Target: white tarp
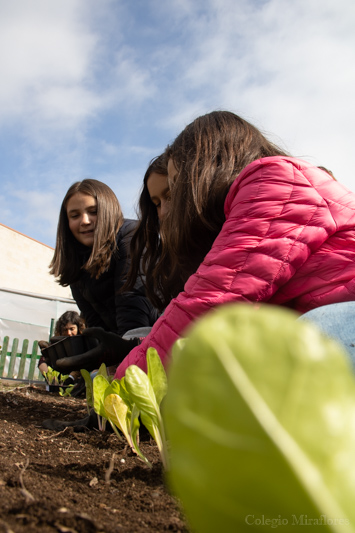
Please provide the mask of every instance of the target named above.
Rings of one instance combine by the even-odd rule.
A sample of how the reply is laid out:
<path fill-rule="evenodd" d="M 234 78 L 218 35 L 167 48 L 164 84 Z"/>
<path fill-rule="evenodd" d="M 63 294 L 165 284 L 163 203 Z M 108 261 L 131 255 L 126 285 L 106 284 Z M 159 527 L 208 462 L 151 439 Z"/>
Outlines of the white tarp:
<path fill-rule="evenodd" d="M 35 340 L 48 339 L 50 331 L 51 319 L 57 320 L 66 310 L 74 310 L 78 311 L 75 301 L 71 299 L 66 299 L 21 292 L 8 289 L 0 288 L 0 337 L 2 340 L 4 335 L 9 335 L 10 337 L 27 338 L 31 341 Z"/>
<path fill-rule="evenodd" d="M 14 338 L 18 338 L 19 342 L 18 351 L 21 352 L 23 340 L 28 338 L 29 342 L 28 353 L 32 353 L 32 348 L 34 340 L 48 340 L 50 335 L 51 319 L 55 321 L 66 311 L 70 310 L 79 311 L 74 300 L 53 297 L 21 292 L 10 289 L 0 288 L 0 344 L 2 347 L 4 338 L 7 335 L 10 339 L 8 351 L 11 351 L 12 343 Z"/>

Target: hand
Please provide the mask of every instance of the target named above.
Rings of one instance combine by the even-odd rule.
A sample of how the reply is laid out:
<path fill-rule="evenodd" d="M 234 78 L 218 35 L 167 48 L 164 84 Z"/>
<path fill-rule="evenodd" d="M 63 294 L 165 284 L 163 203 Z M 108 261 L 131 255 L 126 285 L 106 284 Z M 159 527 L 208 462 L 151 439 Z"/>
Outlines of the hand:
<path fill-rule="evenodd" d="M 89 371 L 96 369 L 104 362 L 107 366 L 113 365 L 118 366 L 128 353 L 140 342 L 138 338 L 127 340 L 114 333 L 105 331 L 101 328 L 95 327 L 83 330 L 83 336 L 92 337 L 100 340 L 99 345 L 82 354 L 77 355 L 56 360 L 55 369 L 63 373 L 67 373 L 74 370 L 79 370 L 84 368 Z"/>
<path fill-rule="evenodd" d="M 48 366 L 50 365 L 49 358 L 47 354 L 46 349 L 49 345 L 49 342 L 43 340 L 39 340 L 41 341 L 38 341 L 38 345 L 41 351 L 41 357 L 38 363 L 39 368 L 42 373 L 47 371 Z"/>
<path fill-rule="evenodd" d="M 49 344 L 49 342 L 43 340 L 39 340 L 41 341 L 38 341 L 38 345 L 41 351 L 47 348 L 48 348 Z"/>

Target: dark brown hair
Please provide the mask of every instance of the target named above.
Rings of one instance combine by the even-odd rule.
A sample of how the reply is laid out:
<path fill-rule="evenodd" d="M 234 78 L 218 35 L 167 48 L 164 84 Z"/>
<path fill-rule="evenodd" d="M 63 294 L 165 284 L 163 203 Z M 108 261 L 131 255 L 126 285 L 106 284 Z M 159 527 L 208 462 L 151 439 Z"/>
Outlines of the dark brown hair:
<path fill-rule="evenodd" d="M 102 273 L 108 269 L 112 255 L 116 249 L 116 236 L 123 223 L 123 216 L 120 205 L 115 194 L 106 184 L 94 179 L 87 179 L 75 183 L 68 189 L 61 206 L 57 230 L 56 245 L 53 258 L 49 266 L 51 274 L 58 278 L 58 283 L 63 286 L 68 286 L 79 278 L 81 268 L 87 270 L 92 277 L 99 278 Z M 79 251 L 81 247 L 80 243 L 74 237 L 70 229 L 66 210 L 69 199 L 76 193 L 91 195 L 97 201 L 97 221 L 94 236 L 94 241 L 90 256 L 84 265 L 81 264 Z"/>
<path fill-rule="evenodd" d="M 78 312 L 74 311 L 67 311 L 60 316 L 56 323 L 54 335 L 57 336 L 63 336 L 63 328 L 69 323 L 76 325 L 78 329 L 78 334 L 82 334 L 86 326 L 85 324 L 85 320 L 80 316 Z"/>
<path fill-rule="evenodd" d="M 138 203 L 138 218 L 139 222 L 132 238 L 130 246 L 131 258 L 131 262 L 126 284 L 121 290 L 124 291 L 133 289 L 137 277 L 141 272 L 145 278 L 144 283 L 147 297 L 157 308 L 161 308 L 161 302 L 159 297 L 160 287 L 156 287 L 154 281 L 154 271 L 161 254 L 160 224 L 156 207 L 150 197 L 147 185 L 148 180 L 151 174 L 154 173 L 167 176 L 167 162 L 166 155 L 164 154 L 153 159 L 150 163 L 144 176 L 143 184 Z"/>
<path fill-rule="evenodd" d="M 162 290 L 162 303 L 166 305 L 181 291 L 189 276 L 195 272 L 209 250 L 220 231 L 225 220 L 224 211 L 224 202 L 230 187 L 239 174 L 248 164 L 262 157 L 288 154 L 272 143 L 255 127 L 240 117 L 228 111 L 215 111 L 198 118 L 186 127 L 166 150 L 166 159 L 172 159 L 177 171 L 176 176 L 169 176 L 169 184 L 171 196 L 170 209 L 164 219 L 161 229 L 162 252 L 154 273 L 155 279 L 153 288 Z"/>

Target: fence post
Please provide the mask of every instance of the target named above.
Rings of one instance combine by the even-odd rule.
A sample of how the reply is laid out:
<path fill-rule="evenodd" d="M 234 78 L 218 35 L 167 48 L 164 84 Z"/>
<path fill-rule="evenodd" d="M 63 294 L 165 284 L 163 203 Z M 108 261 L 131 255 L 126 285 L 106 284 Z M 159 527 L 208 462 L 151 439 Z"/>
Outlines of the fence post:
<path fill-rule="evenodd" d="M 53 317 L 51 320 L 50 331 L 49 340 L 50 340 L 52 336 L 53 338 L 54 332 L 55 320 Z"/>
<path fill-rule="evenodd" d="M 17 353 L 19 340 L 18 338 L 14 338 L 13 341 L 11 353 L 10 358 L 7 375 L 8 378 L 13 378 L 14 376 L 14 371 Z"/>
<path fill-rule="evenodd" d="M 32 351 L 30 365 L 29 369 L 28 378 L 29 380 L 33 380 L 33 378 L 36 366 L 37 358 L 38 345 L 38 341 L 34 341 Z"/>
<path fill-rule="evenodd" d="M 19 368 L 18 375 L 18 379 L 23 379 L 25 368 L 25 366 L 29 342 L 28 338 L 27 340 L 26 338 L 23 342 L 22 350 Z"/>
<path fill-rule="evenodd" d="M 9 337 L 7 336 L 5 336 L 2 348 L 0 362 L 0 377 L 3 377 L 3 375 L 6 359 L 9 341 Z"/>

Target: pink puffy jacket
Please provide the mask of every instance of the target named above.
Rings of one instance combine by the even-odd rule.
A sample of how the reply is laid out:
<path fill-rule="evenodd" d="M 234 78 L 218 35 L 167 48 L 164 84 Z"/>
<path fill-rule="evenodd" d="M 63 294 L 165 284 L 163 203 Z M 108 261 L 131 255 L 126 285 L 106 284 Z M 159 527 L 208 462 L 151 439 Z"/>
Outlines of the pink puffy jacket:
<path fill-rule="evenodd" d="M 145 353 L 148 347 L 156 348 L 165 366 L 172 345 L 192 321 L 215 306 L 228 302 L 264 302 L 291 307 L 301 313 L 326 304 L 355 300 L 355 194 L 334 180 L 325 172 L 301 160 L 279 156 L 260 159 L 247 166 L 232 184 L 225 201 L 225 222 L 211 249 L 195 274 L 189 278 L 182 293 L 170 303 L 161 317 L 141 345 L 131 351 L 118 368 L 115 376 L 119 378 L 123 376 L 127 367 L 134 363 L 146 371 Z"/>

